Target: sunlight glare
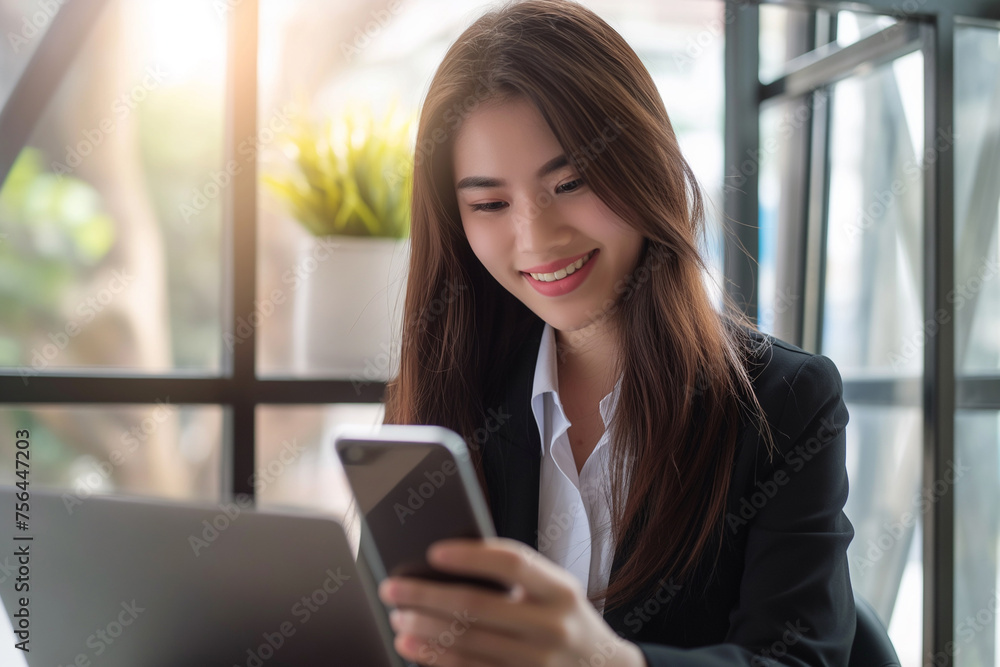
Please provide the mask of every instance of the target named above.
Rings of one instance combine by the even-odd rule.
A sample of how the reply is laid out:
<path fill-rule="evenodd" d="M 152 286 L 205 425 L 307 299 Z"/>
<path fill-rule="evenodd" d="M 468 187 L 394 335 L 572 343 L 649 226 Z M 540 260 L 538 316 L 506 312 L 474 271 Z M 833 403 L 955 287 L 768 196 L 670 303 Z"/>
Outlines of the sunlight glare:
<path fill-rule="evenodd" d="M 144 20 L 143 33 L 148 36 L 149 57 L 155 62 L 161 63 L 175 81 L 189 80 L 195 78 L 217 81 L 223 77 L 226 53 L 226 25 L 230 10 L 219 10 L 215 3 L 198 0 L 147 0 L 142 15 Z"/>

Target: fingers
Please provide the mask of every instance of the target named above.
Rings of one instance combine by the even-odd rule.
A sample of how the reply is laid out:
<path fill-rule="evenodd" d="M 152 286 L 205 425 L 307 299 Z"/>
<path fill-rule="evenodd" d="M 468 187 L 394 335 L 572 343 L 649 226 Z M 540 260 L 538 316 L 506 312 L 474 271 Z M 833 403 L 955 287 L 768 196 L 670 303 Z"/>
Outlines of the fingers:
<path fill-rule="evenodd" d="M 512 665 L 541 664 L 539 657 L 540 651 L 531 644 L 511 637 L 495 633 L 479 626 L 476 617 L 456 615 L 449 619 L 428 615 L 410 610 L 395 610 L 390 617 L 390 623 L 397 634 L 394 644 L 397 651 L 405 658 L 413 661 L 437 666 L 458 665 Z"/>
<path fill-rule="evenodd" d="M 446 571 L 494 579 L 511 587 L 520 585 L 530 599 L 544 603 L 566 604 L 574 602 L 577 594 L 578 582 L 567 572 L 549 561 L 532 548 L 516 540 L 505 538 L 487 538 L 483 540 L 461 539 L 450 539 L 437 542 L 428 549 L 428 559 L 433 566 Z"/>
<path fill-rule="evenodd" d="M 379 586 L 379 596 L 387 604 L 394 606 L 399 610 L 409 609 L 437 617 L 448 622 L 474 623 L 515 639 L 551 643 L 559 633 L 554 621 L 560 617 L 547 608 L 512 596 L 469 585 L 427 581 L 404 577 L 395 577 Z"/>

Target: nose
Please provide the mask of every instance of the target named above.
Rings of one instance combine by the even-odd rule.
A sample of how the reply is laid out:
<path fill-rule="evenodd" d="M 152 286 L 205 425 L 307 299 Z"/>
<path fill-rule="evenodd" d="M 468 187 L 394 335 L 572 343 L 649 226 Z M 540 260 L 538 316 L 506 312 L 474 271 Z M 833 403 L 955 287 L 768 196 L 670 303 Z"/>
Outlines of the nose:
<path fill-rule="evenodd" d="M 570 243 L 573 234 L 550 200 L 537 198 L 522 205 L 514 216 L 515 232 L 517 249 L 527 256 L 546 257 L 552 253 L 552 249 L 561 247 Z"/>

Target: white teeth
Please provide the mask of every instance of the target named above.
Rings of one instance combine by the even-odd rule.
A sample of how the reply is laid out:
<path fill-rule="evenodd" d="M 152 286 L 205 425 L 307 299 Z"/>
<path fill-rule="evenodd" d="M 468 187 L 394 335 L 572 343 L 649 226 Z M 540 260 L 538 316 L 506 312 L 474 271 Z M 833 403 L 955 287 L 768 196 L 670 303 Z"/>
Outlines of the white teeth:
<path fill-rule="evenodd" d="M 529 273 L 533 278 L 541 282 L 551 282 L 563 279 L 582 267 L 592 256 L 595 251 L 591 251 L 590 253 L 564 268 L 560 269 L 553 273 Z"/>

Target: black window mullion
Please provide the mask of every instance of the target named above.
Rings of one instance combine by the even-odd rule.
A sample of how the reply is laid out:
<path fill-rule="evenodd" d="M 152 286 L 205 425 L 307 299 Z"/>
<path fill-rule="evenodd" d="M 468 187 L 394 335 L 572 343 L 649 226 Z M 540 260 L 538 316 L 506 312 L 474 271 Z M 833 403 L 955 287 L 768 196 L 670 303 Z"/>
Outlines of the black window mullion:
<path fill-rule="evenodd" d="M 784 113 L 782 123 L 789 122 L 790 130 L 784 144 L 785 160 L 780 162 L 780 181 L 782 185 L 775 234 L 775 284 L 773 321 L 775 335 L 796 345 L 802 346 L 802 320 L 804 289 L 805 251 L 807 229 L 801 222 L 808 215 L 809 206 L 811 165 L 813 158 L 810 136 L 815 113 L 814 94 L 808 93 L 791 98 L 774 101 Z M 791 59 L 814 51 L 817 46 L 816 39 L 817 21 L 816 12 L 801 13 L 793 12 L 787 18 L 785 41 L 787 57 Z M 797 122 L 801 107 L 808 108 L 808 116 L 804 122 Z M 765 98 L 763 84 L 760 93 L 761 100 Z"/>
<path fill-rule="evenodd" d="M 934 481 L 944 479 L 944 474 L 954 459 L 955 393 L 955 331 L 954 306 L 947 297 L 954 286 L 954 150 L 939 150 L 933 164 L 925 169 L 924 246 L 924 321 L 938 321 L 940 326 L 934 335 L 925 337 L 922 393 L 924 416 L 923 443 L 923 488 L 937 488 Z M 950 484 L 923 517 L 923 597 L 924 607 L 923 656 L 946 656 L 946 664 L 952 664 L 951 653 L 945 650 L 954 639 L 954 488 Z M 933 23 L 924 26 L 925 102 L 925 148 L 934 147 L 941 137 L 953 132 L 955 115 L 954 106 L 954 16 L 944 7 Z"/>
<path fill-rule="evenodd" d="M 832 11 L 846 10 L 857 11 L 868 11 L 898 18 L 912 18 L 933 19 L 937 14 L 945 13 L 957 16 L 967 16 L 1000 21 L 1000 3 L 995 0 L 760 0 L 763 2 L 801 8 L 820 8 Z"/>
<path fill-rule="evenodd" d="M 35 405 L 75 405 L 93 407 L 132 404 L 151 404 L 166 397 L 175 405 L 220 405 L 225 411 L 223 473 L 225 493 L 254 495 L 250 482 L 254 467 L 255 445 L 255 407 L 260 404 L 374 403 L 383 401 L 384 381 L 349 379 L 256 378 L 256 329 L 236 328 L 241 315 L 244 322 L 253 320 L 256 285 L 256 160 L 235 174 L 225 202 L 221 264 L 223 291 L 221 375 L 189 374 L 150 375 L 139 372 L 98 373 L 89 368 L 80 372 L 69 369 L 58 372 L 37 372 L 26 367 L 0 369 L 0 404 L 25 408 Z M 109 0 L 79 0 L 60 8 L 18 81 L 0 109 L 0 184 L 31 133 L 36 123 Z M 247 160 L 236 152 L 241 141 L 257 135 L 258 0 L 242 0 L 226 8 L 227 32 L 226 117 L 226 159 L 242 164 Z"/>
<path fill-rule="evenodd" d="M 826 277 L 827 236 L 829 227 L 831 171 L 830 164 L 833 109 L 835 90 L 835 85 L 827 85 L 813 92 L 813 102 L 811 120 L 812 135 L 809 192 L 807 198 L 809 204 L 805 245 L 803 252 L 802 288 L 798 311 L 801 340 L 798 344 L 804 349 L 817 353 L 822 352 Z M 816 40 L 819 46 L 836 44 L 839 20 L 836 12 L 818 10 L 824 21 L 818 21 Z"/>
<path fill-rule="evenodd" d="M 224 374 L 233 384 L 225 431 L 231 433 L 231 441 L 224 443 L 230 456 L 224 456 L 224 474 L 231 495 L 244 494 L 253 498 L 252 476 L 254 471 L 255 443 L 255 416 L 254 391 L 256 380 L 256 326 L 240 327 L 238 321 L 251 322 L 255 306 L 257 250 L 256 154 L 234 175 L 224 223 L 226 229 L 224 251 L 227 255 L 222 263 L 225 273 L 223 282 L 232 298 L 227 305 L 223 341 Z M 237 152 L 241 141 L 257 135 L 258 0 L 245 0 L 231 7 L 227 15 L 229 32 L 228 47 L 226 111 L 226 162 L 240 164 L 245 160 Z"/>
<path fill-rule="evenodd" d="M 173 404 L 218 404 L 231 405 L 241 400 L 259 404 L 373 403 L 382 401 L 385 388 L 384 381 L 317 379 L 258 379 L 241 388 L 229 377 L 146 376 L 96 376 L 43 374 L 27 376 L 27 384 L 20 375 L 5 373 L 0 375 L 0 404 L 60 404 L 77 403 L 100 404 L 151 404 L 168 396 Z"/>
<path fill-rule="evenodd" d="M 802 254 L 800 304 L 799 308 L 801 339 L 797 344 L 809 351 L 816 353 L 822 352 L 822 334 L 825 294 L 827 235 L 829 220 L 830 167 L 832 110 L 835 86 L 831 85 L 812 92 L 813 100 L 811 122 L 811 152 L 809 188 L 807 199 L 809 204 L 806 222 L 805 242 Z"/>
<path fill-rule="evenodd" d="M 830 44 L 789 63 L 787 72 L 764 86 L 761 94 L 764 99 L 804 95 L 820 87 L 831 84 L 854 75 L 859 71 L 893 61 L 906 54 L 916 51 L 921 47 L 921 35 L 919 23 L 905 23 L 892 25 L 853 44 L 842 47 L 835 44 Z"/>
<path fill-rule="evenodd" d="M 757 321 L 757 267 L 759 256 L 758 218 L 760 149 L 759 109 L 760 103 L 759 58 L 759 6 L 739 0 L 726 0 L 725 57 L 725 157 L 724 282 L 726 295 L 753 320 Z"/>

